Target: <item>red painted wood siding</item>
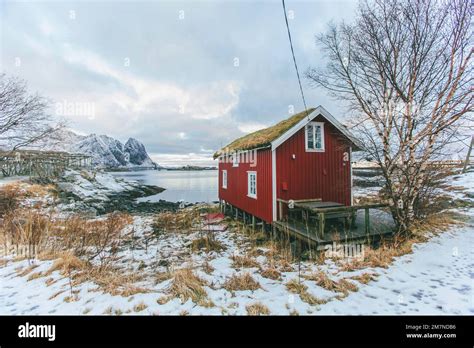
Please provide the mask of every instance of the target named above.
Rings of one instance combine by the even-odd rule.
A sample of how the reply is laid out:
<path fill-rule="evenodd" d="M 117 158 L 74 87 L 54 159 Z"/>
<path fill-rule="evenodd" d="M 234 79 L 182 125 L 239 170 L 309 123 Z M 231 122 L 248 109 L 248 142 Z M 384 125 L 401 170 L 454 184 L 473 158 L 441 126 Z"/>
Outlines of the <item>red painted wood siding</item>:
<path fill-rule="evenodd" d="M 346 140 L 338 130 L 323 118 L 320 116 L 313 121 L 324 123 L 325 152 L 305 152 L 305 126 L 276 149 L 277 197 L 284 199 L 313 199 L 320 198 L 324 201 L 333 201 L 347 205 L 351 204 L 350 158 L 348 162 L 343 161 L 344 152 L 349 153 L 349 145 Z M 283 190 L 283 185 L 287 185 L 287 190 Z M 297 157 L 292 159 L 293 154 Z"/>
<path fill-rule="evenodd" d="M 252 167 L 249 163 L 239 163 L 239 167 L 233 167 L 232 163 L 219 162 L 219 199 L 224 200 L 232 205 L 249 213 L 269 223 L 272 221 L 272 155 L 270 149 L 257 150 L 256 161 L 256 166 Z M 257 172 L 257 199 L 247 197 L 248 183 L 247 171 L 253 171 Z M 227 170 L 227 189 L 222 188 L 222 170 Z"/>

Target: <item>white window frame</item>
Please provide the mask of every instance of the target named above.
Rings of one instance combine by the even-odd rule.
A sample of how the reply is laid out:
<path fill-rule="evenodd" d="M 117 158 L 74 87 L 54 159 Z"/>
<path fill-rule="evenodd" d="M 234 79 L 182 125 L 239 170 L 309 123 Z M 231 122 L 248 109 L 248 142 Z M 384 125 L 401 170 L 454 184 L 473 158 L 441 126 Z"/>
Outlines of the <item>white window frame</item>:
<path fill-rule="evenodd" d="M 255 171 L 248 171 L 247 174 L 247 186 L 248 190 L 247 192 L 247 196 L 251 198 L 257 199 L 257 172 Z M 255 175 L 255 191 L 253 194 L 251 191 L 251 176 Z"/>
<path fill-rule="evenodd" d="M 222 170 L 222 187 L 223 189 L 227 189 L 227 170 Z"/>
<path fill-rule="evenodd" d="M 323 152 L 325 151 L 325 147 L 324 126 L 324 122 L 310 122 L 304 127 L 305 137 L 305 146 L 306 152 Z M 308 145 L 308 134 L 307 129 L 310 124 L 313 128 L 313 143 L 315 144 L 316 135 L 315 131 L 316 127 L 320 126 L 321 132 L 321 148 L 309 148 Z"/>
<path fill-rule="evenodd" d="M 234 167 L 238 167 L 239 165 L 239 157 L 240 157 L 238 152 L 234 152 L 236 153 L 232 154 L 232 166 Z"/>

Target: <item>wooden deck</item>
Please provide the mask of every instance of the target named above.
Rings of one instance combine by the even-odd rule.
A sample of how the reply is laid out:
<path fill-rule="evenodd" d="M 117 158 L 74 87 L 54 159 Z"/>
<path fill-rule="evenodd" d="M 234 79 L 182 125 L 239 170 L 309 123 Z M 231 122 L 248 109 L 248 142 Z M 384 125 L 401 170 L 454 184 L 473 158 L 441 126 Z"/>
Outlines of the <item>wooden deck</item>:
<path fill-rule="evenodd" d="M 390 214 L 382 210 L 385 206 L 380 204 L 357 206 L 346 206 L 333 202 L 323 202 L 317 199 L 316 201 L 294 202 L 279 202 L 289 204 L 288 215 L 278 221 L 272 223 L 277 229 L 294 237 L 305 243 L 319 248 L 323 248 L 325 244 L 329 244 L 335 242 L 346 242 L 350 241 L 371 242 L 379 239 L 383 236 L 392 234 L 394 229 L 394 224 Z"/>

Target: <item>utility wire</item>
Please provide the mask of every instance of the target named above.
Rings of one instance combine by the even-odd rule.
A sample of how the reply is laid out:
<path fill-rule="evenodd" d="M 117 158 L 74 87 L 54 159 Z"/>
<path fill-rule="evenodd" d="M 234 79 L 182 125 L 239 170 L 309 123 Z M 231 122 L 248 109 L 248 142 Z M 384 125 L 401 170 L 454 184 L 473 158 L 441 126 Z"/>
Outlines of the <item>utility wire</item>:
<path fill-rule="evenodd" d="M 286 8 L 285 4 L 285 0 L 282 0 L 283 9 L 284 13 L 285 19 L 288 35 L 290 46 L 294 63 L 298 80 L 302 99 L 304 104 L 305 112 L 307 111 L 307 108 L 305 99 L 302 86 L 298 68 L 297 64 L 293 47 L 291 35 L 288 21 Z"/>

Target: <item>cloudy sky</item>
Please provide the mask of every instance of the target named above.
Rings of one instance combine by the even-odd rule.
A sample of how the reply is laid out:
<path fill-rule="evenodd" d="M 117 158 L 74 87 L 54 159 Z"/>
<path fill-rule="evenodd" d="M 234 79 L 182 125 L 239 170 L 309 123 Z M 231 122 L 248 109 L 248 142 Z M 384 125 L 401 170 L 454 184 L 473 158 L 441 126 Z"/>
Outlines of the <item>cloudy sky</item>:
<path fill-rule="evenodd" d="M 70 128 L 82 134 L 96 133 L 110 135 L 124 142 L 132 136 L 143 142 L 154 160 L 161 164 L 213 164 L 212 153 L 233 139 L 286 118 L 293 108 L 297 113 L 303 108 L 291 55 L 280 1 L 155 1 L 100 1 L 78 2 L 52 1 L 16 2 L 0 1 L 0 71 L 26 79 L 30 89 L 52 99 L 52 112 L 66 118 Z M 315 45 L 314 34 L 324 31 L 329 21 L 351 20 L 357 5 L 356 1 L 298 1 L 287 0 L 286 4 L 300 73 L 309 67 L 324 64 L 319 48 Z M 307 80 L 302 80 L 308 106 L 323 105 L 337 117 L 343 119 L 344 108 L 326 95 L 324 91 L 311 88 Z"/>

